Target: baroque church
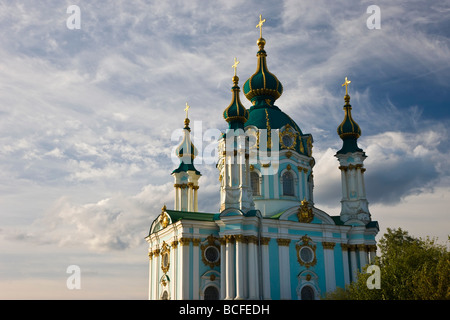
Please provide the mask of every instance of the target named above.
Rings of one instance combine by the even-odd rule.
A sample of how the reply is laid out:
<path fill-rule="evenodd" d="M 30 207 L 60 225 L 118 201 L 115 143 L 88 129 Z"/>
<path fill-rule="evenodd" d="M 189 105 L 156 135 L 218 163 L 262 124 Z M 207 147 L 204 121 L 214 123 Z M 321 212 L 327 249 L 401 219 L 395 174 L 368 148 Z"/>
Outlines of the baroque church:
<path fill-rule="evenodd" d="M 332 216 L 316 207 L 313 196 L 313 170 L 315 163 L 312 153 L 313 136 L 303 133 L 297 124 L 274 103 L 283 94 L 283 86 L 276 76 L 269 71 L 267 64 L 266 42 L 262 35 L 262 26 L 265 21 L 260 17 L 256 72 L 243 83 L 243 94 L 252 104 L 248 110 L 240 101 L 241 90 L 236 70 L 238 61 L 235 60 L 231 91 L 231 103 L 223 110 L 223 118 L 229 124 L 218 143 L 217 169 L 220 182 L 220 207 L 207 212 L 198 212 L 198 202 L 201 173 L 193 166 L 197 151 L 191 140 L 188 113 L 184 122 L 184 137 L 175 151 L 181 163 L 172 173 L 174 180 L 174 202 L 172 210 L 164 206 L 152 224 L 147 237 L 149 262 L 149 300 L 176 300 L 241 299 L 304 300 L 319 299 L 326 294 L 355 280 L 358 272 L 375 257 L 378 223 L 371 220 L 364 184 L 364 167 L 365 153 L 356 143 L 362 131 L 352 117 L 348 86 L 350 82 L 346 77 L 342 124 L 337 124 L 337 134 L 342 140 L 342 148 L 336 152 L 341 178 L 342 197 L 340 215 Z"/>

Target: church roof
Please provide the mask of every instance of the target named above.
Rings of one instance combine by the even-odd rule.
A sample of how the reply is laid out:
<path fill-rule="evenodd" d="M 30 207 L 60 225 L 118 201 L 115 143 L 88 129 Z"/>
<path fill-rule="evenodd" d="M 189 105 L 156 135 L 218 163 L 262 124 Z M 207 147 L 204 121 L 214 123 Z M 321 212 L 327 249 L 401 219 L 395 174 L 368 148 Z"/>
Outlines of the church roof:
<path fill-rule="evenodd" d="M 171 217 L 172 223 L 174 223 L 180 220 L 187 220 L 206 221 L 214 221 L 219 219 L 219 213 L 215 213 L 193 212 L 183 211 L 171 210 L 166 210 L 167 214 Z"/>

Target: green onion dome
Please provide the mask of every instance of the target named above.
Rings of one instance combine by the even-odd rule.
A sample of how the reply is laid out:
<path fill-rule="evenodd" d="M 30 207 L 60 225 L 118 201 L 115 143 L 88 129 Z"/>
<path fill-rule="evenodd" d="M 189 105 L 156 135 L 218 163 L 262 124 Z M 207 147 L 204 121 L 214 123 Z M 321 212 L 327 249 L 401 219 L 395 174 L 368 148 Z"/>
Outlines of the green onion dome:
<path fill-rule="evenodd" d="M 358 124 L 353 120 L 351 112 L 352 108 L 350 104 L 350 97 L 347 93 L 344 98 L 346 103 L 343 108 L 345 112 L 344 120 L 342 122 L 337 128 L 337 132 L 340 137 L 343 141 L 343 147 L 337 152 L 344 154 L 350 152 L 362 152 L 363 150 L 359 148 L 357 144 L 357 140 L 361 135 L 361 130 Z"/>
<path fill-rule="evenodd" d="M 195 168 L 193 163 L 195 158 L 198 154 L 198 150 L 194 145 L 191 140 L 189 125 L 190 121 L 187 117 L 184 122 L 185 126 L 183 130 L 184 135 L 182 140 L 175 150 L 175 154 L 180 158 L 180 163 L 179 167 L 172 172 L 173 173 L 193 171 L 200 175 L 200 172 Z"/>
<path fill-rule="evenodd" d="M 248 120 L 249 114 L 248 110 L 244 107 L 240 100 L 239 94 L 240 92 L 240 88 L 238 85 L 239 78 L 235 75 L 232 79 L 234 84 L 231 89 L 232 93 L 232 99 L 228 107 L 224 110 L 223 115 L 224 119 L 229 123 L 229 127 L 234 129 L 239 128 L 243 128 L 244 123 Z"/>
<path fill-rule="evenodd" d="M 244 83 L 243 90 L 244 94 L 254 105 L 260 101 L 270 101 L 270 104 L 273 104 L 275 100 L 279 98 L 283 91 L 283 86 L 276 76 L 269 72 L 266 61 L 267 54 L 264 48 L 266 42 L 264 38 L 259 38 L 257 42 L 259 49 L 257 53 L 257 71 Z"/>

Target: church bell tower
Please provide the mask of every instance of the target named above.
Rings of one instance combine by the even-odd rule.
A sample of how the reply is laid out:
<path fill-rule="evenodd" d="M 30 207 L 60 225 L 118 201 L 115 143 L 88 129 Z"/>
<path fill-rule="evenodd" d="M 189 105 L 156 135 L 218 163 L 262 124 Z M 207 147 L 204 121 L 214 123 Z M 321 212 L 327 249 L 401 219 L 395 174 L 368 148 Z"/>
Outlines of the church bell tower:
<path fill-rule="evenodd" d="M 341 211 L 340 216 L 341 220 L 345 223 L 351 223 L 351 220 L 358 220 L 366 224 L 371 221 L 370 213 L 368 207 L 368 202 L 366 198 L 364 179 L 364 174 L 365 170 L 363 162 L 367 157 L 364 151 L 358 147 L 357 140 L 361 134 L 361 130 L 358 124 L 353 120 L 351 112 L 352 108 L 350 104 L 350 97 L 348 94 L 348 85 L 352 82 L 345 77 L 345 82 L 341 85 L 346 87 L 345 104 L 343 108 L 345 112 L 344 119 L 337 129 L 337 133 L 343 141 L 343 145 L 336 155 L 340 164 L 342 189 Z"/>

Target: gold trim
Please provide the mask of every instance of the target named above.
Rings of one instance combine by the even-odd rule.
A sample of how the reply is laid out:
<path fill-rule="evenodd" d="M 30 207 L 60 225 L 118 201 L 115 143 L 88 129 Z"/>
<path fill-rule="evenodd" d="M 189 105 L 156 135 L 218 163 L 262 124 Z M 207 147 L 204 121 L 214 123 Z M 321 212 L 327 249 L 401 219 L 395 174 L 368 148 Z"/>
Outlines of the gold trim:
<path fill-rule="evenodd" d="M 289 246 L 291 241 L 291 239 L 276 239 L 277 242 L 279 246 Z"/>
<path fill-rule="evenodd" d="M 310 223 L 314 218 L 313 210 L 306 199 L 305 199 L 301 201 L 300 209 L 299 207 L 297 215 L 299 222 L 306 223 Z"/>
<path fill-rule="evenodd" d="M 291 131 L 291 126 L 288 124 L 287 123 L 284 129 L 281 133 L 281 138 L 280 140 L 281 148 L 284 149 L 294 150 L 297 143 L 297 136 L 298 134 Z M 289 136 L 292 140 L 292 144 L 291 146 L 287 146 L 284 144 L 283 137 L 285 136 Z"/>
<path fill-rule="evenodd" d="M 192 241 L 191 240 L 190 238 L 186 238 L 184 237 L 179 239 L 179 243 L 181 246 L 185 246 L 190 245 L 188 244 Z"/>
<path fill-rule="evenodd" d="M 324 249 L 334 249 L 334 248 L 336 244 L 335 242 L 322 242 L 322 245 Z"/>
<path fill-rule="evenodd" d="M 167 273 L 170 267 L 170 249 L 167 243 L 163 242 L 162 248 L 161 251 L 161 270 L 164 272 L 162 273 Z M 164 265 L 165 256 L 167 256 L 167 265 Z"/>
<path fill-rule="evenodd" d="M 366 249 L 366 245 L 364 244 L 357 244 L 356 246 L 359 251 L 364 251 L 365 253 Z"/>
<path fill-rule="evenodd" d="M 253 244 L 257 245 L 258 243 L 258 237 L 257 237 L 253 235 L 245 237 L 247 242 L 247 243 L 252 244 Z"/>
<path fill-rule="evenodd" d="M 204 243 L 200 245 L 201 251 L 202 262 L 211 268 L 214 268 L 214 266 L 219 266 L 220 264 L 220 245 L 217 244 L 217 242 L 221 243 L 220 242 L 219 238 L 214 237 L 212 234 L 205 239 L 206 243 Z M 213 262 L 206 259 L 205 253 L 206 251 L 209 247 L 213 247 L 217 249 L 218 253 L 218 258 L 217 260 Z"/>
<path fill-rule="evenodd" d="M 296 244 L 297 257 L 299 264 L 306 267 L 307 269 L 312 266 L 316 265 L 317 261 L 316 254 L 316 245 L 312 244 L 312 239 L 306 235 L 304 235 L 301 239 L 303 244 Z M 309 248 L 312 250 L 313 254 L 313 258 L 310 262 L 306 262 L 302 260 L 300 256 L 300 251 L 305 247 Z"/>

